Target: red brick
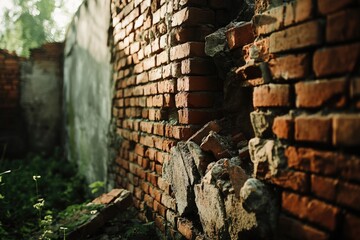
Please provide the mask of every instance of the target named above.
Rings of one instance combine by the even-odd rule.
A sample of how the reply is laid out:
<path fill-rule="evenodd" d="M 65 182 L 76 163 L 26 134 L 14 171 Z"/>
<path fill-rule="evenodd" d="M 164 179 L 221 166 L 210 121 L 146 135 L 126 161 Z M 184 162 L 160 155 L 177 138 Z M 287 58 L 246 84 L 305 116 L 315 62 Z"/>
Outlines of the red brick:
<path fill-rule="evenodd" d="M 351 79 L 350 88 L 350 95 L 352 98 L 359 97 L 360 95 L 360 77 L 355 77 Z"/>
<path fill-rule="evenodd" d="M 309 73 L 310 67 L 311 61 L 310 63 L 310 58 L 308 54 L 299 54 L 297 55 L 288 55 L 276 58 L 271 59 L 269 62 L 269 68 L 272 75 L 273 79 L 286 79 L 284 80 L 293 79 L 305 78 Z"/>
<path fill-rule="evenodd" d="M 334 230 L 336 226 L 338 216 L 341 211 L 337 208 L 324 202 L 306 197 L 301 196 L 293 193 L 283 192 L 282 197 L 282 208 L 286 211 L 302 219 L 305 219 L 309 221 L 320 225 L 330 230 Z"/>
<path fill-rule="evenodd" d="M 177 225 L 177 230 L 187 239 L 193 239 L 195 236 L 193 232 L 193 228 L 194 230 L 192 223 L 188 220 L 180 218 L 178 218 Z"/>
<path fill-rule="evenodd" d="M 255 37 L 254 36 L 251 22 L 247 22 L 238 26 L 228 29 L 225 34 L 226 34 L 227 42 L 230 49 L 233 49 L 241 47 L 249 43 L 253 42 Z"/>
<path fill-rule="evenodd" d="M 286 84 L 269 84 L 260 86 L 254 88 L 253 97 L 253 106 L 256 107 L 270 107 L 291 106 L 290 91 L 290 85 Z"/>
<path fill-rule="evenodd" d="M 296 240 L 328 240 L 329 238 L 328 234 L 324 232 L 314 228 L 297 220 L 281 215 L 279 219 L 279 227 L 280 235 L 284 235 L 284 239 L 288 239 L 288 238 Z"/>
<path fill-rule="evenodd" d="M 143 60 L 143 70 L 145 71 L 150 69 L 156 66 L 156 55 L 151 57 L 150 57 Z M 141 70 L 140 72 L 142 72 Z"/>
<path fill-rule="evenodd" d="M 296 169 L 309 171 L 326 175 L 332 175 L 337 173 L 342 170 L 341 163 L 343 163 L 347 157 L 335 152 L 327 151 L 322 151 L 309 148 L 302 148 L 288 147 L 285 151 L 285 155 L 288 159 L 288 166 Z"/>
<path fill-rule="evenodd" d="M 347 89 L 347 85 L 346 78 L 336 78 L 338 79 L 322 80 L 300 82 L 295 85 L 296 97 L 296 106 L 299 108 L 309 108 L 322 107 L 329 104 L 332 106 L 341 107 L 345 105 L 345 100 Z"/>
<path fill-rule="evenodd" d="M 302 48 L 320 45 L 322 42 L 322 29 L 320 21 L 315 21 L 307 22 L 297 26 L 291 27 L 276 33 L 271 34 L 270 39 L 270 45 L 269 49 L 270 53 L 273 53 Z"/>
<path fill-rule="evenodd" d="M 186 76 L 179 78 L 177 81 L 177 91 L 188 91 L 186 92 L 193 91 L 209 91 L 220 90 L 220 87 L 216 77 L 195 76 Z"/>
<path fill-rule="evenodd" d="M 257 35 L 267 34 L 280 29 L 283 24 L 283 23 L 285 16 L 284 17 L 285 9 L 285 5 L 281 5 L 281 6 L 271 8 L 271 9 L 267 11 L 253 17 L 253 23 L 255 27 L 255 31 Z M 272 19 L 269 21 L 265 21 L 262 19 Z"/>
<path fill-rule="evenodd" d="M 359 146 L 360 144 L 359 131 L 360 133 L 360 114 L 336 114 L 333 118 L 333 144 L 337 146 Z"/>
<path fill-rule="evenodd" d="M 295 140 L 300 141 L 306 141 L 324 143 L 331 143 L 331 124 L 332 122 L 330 117 L 317 115 L 310 115 L 306 116 L 299 116 L 295 118 Z"/>
<path fill-rule="evenodd" d="M 140 121 L 140 130 L 147 133 L 152 133 L 153 125 L 153 123 L 151 122 L 142 121 L 141 123 Z"/>
<path fill-rule="evenodd" d="M 140 156 L 144 156 L 145 151 L 144 146 L 140 145 L 141 144 L 136 144 L 135 149 L 135 153 L 139 155 Z"/>
<path fill-rule="evenodd" d="M 290 189 L 299 192 L 307 192 L 308 188 L 309 182 L 307 174 L 302 172 L 289 170 L 285 170 L 283 171 L 279 171 L 278 174 L 270 179 L 270 182 L 283 188 Z"/>
<path fill-rule="evenodd" d="M 182 140 L 186 140 L 190 138 L 195 131 L 195 128 L 192 126 L 173 126 L 171 132 L 172 130 L 171 137 L 172 137 L 176 139 Z"/>
<path fill-rule="evenodd" d="M 338 180 L 330 178 L 323 177 L 315 175 L 311 175 L 311 191 L 317 196 L 321 198 L 323 198 L 330 201 L 334 201 L 336 196 L 336 188 L 338 184 Z"/>
<path fill-rule="evenodd" d="M 269 50 L 269 39 L 268 37 L 260 40 L 257 40 L 252 43 L 248 44 L 243 47 L 243 53 L 244 59 L 246 62 L 250 62 L 251 60 L 262 61 L 268 61 L 270 57 Z"/>
<path fill-rule="evenodd" d="M 203 93 L 195 93 L 183 92 L 179 92 L 175 97 L 175 104 L 177 108 L 188 107 L 193 107 L 197 108 L 204 107 L 209 107 L 213 106 L 214 98 L 212 95 Z"/>
<path fill-rule="evenodd" d="M 214 120 L 215 121 L 211 121 L 204 125 L 204 126 L 188 139 L 188 141 L 192 141 L 199 145 L 201 144 L 203 138 L 207 136 L 210 132 L 211 131 L 218 133 L 219 132 L 222 130 L 221 123 L 221 122 Z"/>
<path fill-rule="evenodd" d="M 203 42 L 205 41 L 205 37 L 213 32 L 213 28 L 206 26 L 197 26 L 193 27 L 178 27 L 174 29 L 171 33 L 171 42 L 172 44 L 176 44 L 188 42 Z"/>
<path fill-rule="evenodd" d="M 157 182 L 159 189 L 160 189 L 164 191 L 165 193 L 170 194 L 170 184 L 166 182 L 163 178 L 159 177 L 158 180 L 158 184 Z M 163 202 L 162 200 L 161 202 Z"/>
<path fill-rule="evenodd" d="M 186 59 L 182 61 L 181 62 L 181 74 L 186 75 L 212 75 L 216 73 L 216 69 L 213 64 L 212 61 L 206 59 L 196 58 L 189 58 L 191 59 Z"/>
<path fill-rule="evenodd" d="M 311 0 L 296 0 L 298 1 L 291 2 L 286 5 L 286 9 L 285 16 L 284 25 L 286 26 L 301 22 L 312 18 L 314 10 L 313 1 Z"/>
<path fill-rule="evenodd" d="M 313 62 L 313 68 L 315 73 L 317 77 L 327 76 L 335 74 L 340 74 L 347 73 L 355 71 L 359 56 L 360 52 L 360 43 L 355 43 L 353 44 L 345 45 L 334 47 L 330 47 L 318 50 L 314 53 Z"/>
<path fill-rule="evenodd" d="M 326 36 L 327 42 L 337 42 L 350 40 L 359 39 L 360 37 L 360 31 L 358 31 L 360 24 L 360 19 L 359 14 L 360 10 L 358 7 L 354 9 L 349 9 L 329 15 L 327 17 Z"/>
<path fill-rule="evenodd" d="M 285 116 L 279 116 L 275 118 L 273 122 L 272 129 L 273 132 L 278 138 L 283 139 L 293 139 L 294 131 L 294 118 L 288 115 L 283 115 Z"/>
<path fill-rule="evenodd" d="M 183 109 L 178 110 L 178 115 L 179 123 L 184 124 L 203 124 L 214 118 L 214 112 L 209 111 L 205 110 L 198 110 L 185 108 Z"/>
<path fill-rule="evenodd" d="M 161 93 L 174 93 L 176 90 L 176 84 L 175 80 L 163 80 L 165 81 L 158 82 L 158 92 Z"/>
<path fill-rule="evenodd" d="M 337 189 L 337 202 L 342 205 L 344 205 L 359 211 L 360 209 L 360 203 L 359 205 L 360 199 L 360 186 L 358 185 L 344 182 L 340 182 Z"/>
<path fill-rule="evenodd" d="M 169 58 L 168 57 L 168 52 L 169 51 L 165 50 L 163 51 L 156 56 L 156 66 L 159 66 L 165 63 L 167 63 Z"/>
<path fill-rule="evenodd" d="M 164 193 L 162 196 L 161 203 L 166 207 L 171 209 L 175 211 L 176 209 L 176 201 L 175 199 L 171 197 L 167 194 Z"/>
<path fill-rule="evenodd" d="M 188 25 L 205 24 L 209 24 L 214 23 L 215 17 L 215 16 L 214 12 L 210 10 L 192 7 L 187 7 L 179 11 L 172 16 L 172 27 L 173 27 L 185 24 Z"/>
<path fill-rule="evenodd" d="M 188 42 L 183 44 L 175 46 L 170 49 L 170 60 L 172 61 L 177 59 L 181 59 L 189 57 L 205 57 L 204 46 L 206 45 L 202 42 Z"/>
<path fill-rule="evenodd" d="M 343 0 L 339 1 L 325 0 L 318 0 L 318 9 L 321 14 L 328 14 L 334 12 L 347 6 L 353 2 L 356 2 L 356 0 Z"/>
<path fill-rule="evenodd" d="M 347 214 L 345 217 L 344 221 L 343 234 L 343 238 L 341 239 L 348 240 L 354 240 L 359 238 L 360 234 L 360 217 L 352 214 Z"/>

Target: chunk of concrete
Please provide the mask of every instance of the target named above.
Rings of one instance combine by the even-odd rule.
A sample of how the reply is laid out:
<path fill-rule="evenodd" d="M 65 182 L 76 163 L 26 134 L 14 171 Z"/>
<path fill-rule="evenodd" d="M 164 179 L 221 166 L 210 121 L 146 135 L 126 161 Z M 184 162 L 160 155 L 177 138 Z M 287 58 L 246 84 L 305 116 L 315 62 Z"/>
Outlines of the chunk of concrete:
<path fill-rule="evenodd" d="M 214 158 L 202 151 L 202 150 L 199 145 L 191 141 L 187 141 L 187 146 L 191 155 L 193 159 L 197 169 L 201 177 L 203 177 L 205 174 L 207 167 L 209 164 L 209 163 L 214 161 Z"/>
<path fill-rule="evenodd" d="M 255 213 L 251 212 L 248 212 L 243 208 L 241 200 L 233 194 L 226 195 L 225 201 L 226 220 L 228 224 L 228 229 L 231 240 L 244 239 L 246 238 L 241 238 L 241 235 L 245 232 L 247 232 L 257 228 L 257 224 L 258 225 Z"/>
<path fill-rule="evenodd" d="M 272 112 L 268 111 L 264 112 L 260 111 L 257 110 L 250 113 L 250 117 L 252 126 L 256 137 L 268 136 L 272 133 L 271 129 L 272 130 L 273 121 L 275 116 Z"/>
<path fill-rule="evenodd" d="M 203 140 L 200 146 L 202 150 L 207 151 L 212 153 L 216 159 L 226 158 L 230 158 L 232 156 L 230 152 L 232 148 L 232 146 L 231 139 L 229 139 L 220 135 L 213 131 L 210 131 L 208 135 Z"/>
<path fill-rule="evenodd" d="M 214 185 L 203 182 L 200 184 L 196 184 L 194 188 L 195 194 L 195 202 L 198 209 L 198 212 L 203 229 L 204 232 L 209 239 L 228 239 L 227 225 L 225 219 L 225 210 L 223 201 L 220 191 Z"/>
<path fill-rule="evenodd" d="M 258 138 L 252 138 L 249 142 L 249 151 L 251 159 L 254 165 L 253 175 L 256 177 L 265 178 L 269 178 L 277 174 L 279 168 L 283 166 L 285 162 L 284 153 L 283 155 L 285 146 L 281 144 L 278 140 L 266 140 Z"/>

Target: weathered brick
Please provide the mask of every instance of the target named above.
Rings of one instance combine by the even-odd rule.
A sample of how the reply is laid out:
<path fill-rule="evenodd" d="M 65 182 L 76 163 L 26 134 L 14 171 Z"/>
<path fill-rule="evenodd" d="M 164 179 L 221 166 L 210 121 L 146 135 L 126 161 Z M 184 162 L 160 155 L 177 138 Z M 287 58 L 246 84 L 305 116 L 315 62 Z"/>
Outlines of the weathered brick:
<path fill-rule="evenodd" d="M 204 46 L 205 46 L 203 42 L 188 42 L 183 44 L 175 46 L 170 49 L 170 60 L 172 60 L 181 59 L 189 57 L 205 57 Z"/>
<path fill-rule="evenodd" d="M 254 107 L 279 107 L 281 106 L 288 107 L 292 105 L 290 97 L 290 85 L 286 84 L 269 84 L 260 86 L 254 88 L 253 97 L 253 103 Z"/>
<path fill-rule="evenodd" d="M 301 22 L 309 19 L 313 17 L 314 8 L 313 1 L 311 0 L 296 0 L 298 1 L 291 2 L 287 4 L 286 3 L 286 8 L 284 24 L 286 26 Z"/>
<path fill-rule="evenodd" d="M 192 141 L 199 145 L 201 144 L 203 138 L 205 137 L 212 131 L 217 133 L 222 130 L 221 123 L 222 122 L 216 121 L 215 120 L 207 123 L 199 130 L 193 135 L 188 140 L 188 141 Z"/>
<path fill-rule="evenodd" d="M 346 78 L 336 78 L 338 79 L 320 80 L 312 81 L 300 82 L 295 85 L 296 97 L 296 106 L 300 108 L 308 108 L 323 107 L 324 105 L 328 105 L 337 107 L 341 107 L 345 105 L 345 100 L 347 89 L 347 85 Z"/>
<path fill-rule="evenodd" d="M 304 197 L 293 193 L 283 192 L 282 197 L 282 208 L 286 211 L 302 219 L 305 219 L 309 221 L 320 225 L 330 230 L 334 230 L 336 226 L 338 216 L 340 212 L 340 209 L 336 207 L 321 201 L 307 197 Z"/>
<path fill-rule="evenodd" d="M 295 140 L 300 141 L 306 141 L 324 143 L 331 143 L 331 124 L 332 122 L 330 117 L 317 115 L 306 115 L 302 116 L 295 117 Z"/>
<path fill-rule="evenodd" d="M 336 199 L 339 204 L 347 206 L 356 210 L 360 210 L 360 204 L 359 206 L 360 196 L 360 186 L 355 184 L 343 182 L 340 182 L 337 189 L 337 199 Z"/>
<path fill-rule="evenodd" d="M 280 29 L 280 28 L 283 24 L 284 18 L 285 9 L 285 5 L 281 5 L 281 6 L 271 8 L 271 9 L 261 14 L 258 14 L 253 17 L 253 22 L 255 29 L 256 34 L 258 35 L 267 34 Z"/>
<path fill-rule="evenodd" d="M 189 58 L 191 59 L 186 59 L 182 61 L 181 62 L 181 74 L 188 75 L 212 75 L 216 73 L 216 69 L 213 64 L 212 61 L 206 59 L 196 58 Z"/>
<path fill-rule="evenodd" d="M 177 225 L 177 230 L 187 239 L 193 239 L 195 236 L 193 232 L 193 227 L 192 223 L 188 220 L 182 218 L 178 218 Z"/>
<path fill-rule="evenodd" d="M 175 97 L 175 105 L 177 108 L 186 107 L 193 107 L 197 108 L 202 107 L 209 107 L 213 106 L 214 98 L 212 95 L 204 93 L 195 93 L 183 92 L 179 92 Z"/>
<path fill-rule="evenodd" d="M 279 52 L 308 47 L 320 45 L 322 42 L 322 27 L 320 21 L 315 20 L 315 21 L 308 22 L 292 27 L 286 29 L 279 32 L 276 32 L 270 35 L 270 45 L 269 49 L 270 53 L 274 53 Z"/>
<path fill-rule="evenodd" d="M 289 139 L 289 140 L 293 139 L 294 131 L 294 120 L 292 116 L 288 115 L 283 115 L 285 116 L 279 116 L 275 118 L 273 122 L 272 129 L 273 132 L 278 138 L 283 139 Z"/>
<path fill-rule="evenodd" d="M 360 25 L 359 8 L 352 9 L 347 9 L 327 16 L 326 34 L 326 38 L 327 42 L 337 42 L 350 40 L 359 39 L 360 37 L 360 31 L 358 31 Z"/>
<path fill-rule="evenodd" d="M 322 240 L 328 240 L 330 236 L 326 233 L 301 222 L 297 220 L 281 215 L 279 219 L 279 227 L 280 235 L 283 235 L 285 240 L 286 239 L 290 238 L 296 240 L 315 240 L 313 239 Z"/>
<path fill-rule="evenodd" d="M 313 68 L 315 73 L 317 77 L 327 76 L 331 75 L 347 73 L 355 71 L 359 56 L 360 52 L 360 43 L 353 43 L 355 44 L 341 45 L 343 46 L 330 47 L 322 49 L 317 50 L 314 54 L 313 61 Z"/>
<path fill-rule="evenodd" d="M 187 7 L 179 11 L 172 16 L 172 27 L 173 27 L 185 24 L 187 25 L 208 24 L 214 23 L 215 19 L 215 15 L 213 11 L 205 9 L 192 7 Z"/>
<path fill-rule="evenodd" d="M 291 54 L 292 55 L 281 56 L 283 57 L 272 58 L 269 62 L 269 68 L 272 75 L 273 79 L 286 79 L 284 80 L 293 79 L 297 79 L 306 77 L 309 73 L 310 67 L 311 61 L 310 63 L 310 58 L 308 54 L 299 54 L 295 55 Z"/>
<path fill-rule="evenodd" d="M 335 200 L 336 194 L 336 188 L 338 184 L 338 180 L 330 178 L 323 177 L 315 175 L 311 175 L 311 191 L 317 196 L 333 202 Z"/>
<path fill-rule="evenodd" d="M 178 115 L 179 123 L 184 124 L 203 124 L 214 118 L 213 112 L 206 110 L 200 110 L 184 108 L 185 109 L 182 109 L 178 110 Z"/>
<path fill-rule="evenodd" d="M 267 61 L 270 59 L 269 48 L 269 37 L 258 40 L 257 40 L 252 43 L 243 46 L 243 54 L 245 62 L 250 62 L 251 60 L 262 61 Z"/>
<path fill-rule="evenodd" d="M 318 5 L 318 9 L 320 13 L 325 15 L 336 11 L 345 7 L 354 2 L 356 2 L 356 0 L 344 0 L 340 1 L 324 0 L 319 0 L 317 1 Z"/>
<path fill-rule="evenodd" d="M 177 91 L 185 91 L 189 92 L 194 91 L 212 91 L 220 89 L 220 87 L 216 77 L 198 76 L 186 76 L 179 78 L 177 81 Z"/>
<path fill-rule="evenodd" d="M 212 28 L 208 26 L 204 26 L 202 25 L 203 26 L 187 27 L 177 27 L 172 30 L 171 35 L 171 43 L 174 44 L 189 42 L 195 41 L 196 42 L 203 42 L 205 41 L 205 37 L 213 32 L 213 28 Z"/>
<path fill-rule="evenodd" d="M 360 235 L 360 217 L 352 214 L 346 214 L 344 221 L 343 234 L 343 239 L 348 240 L 352 240 L 357 239 Z"/>
<path fill-rule="evenodd" d="M 278 174 L 270 179 L 270 182 L 283 188 L 290 189 L 299 192 L 306 192 L 308 191 L 309 179 L 306 173 L 297 171 L 287 170 L 283 170 L 285 171 L 279 171 Z"/>
<path fill-rule="evenodd" d="M 238 26 L 236 26 L 227 30 L 225 34 L 226 34 L 227 42 L 230 49 L 233 49 L 241 47 L 249 43 L 253 42 L 255 37 L 254 36 L 251 22 L 247 22 Z"/>
<path fill-rule="evenodd" d="M 360 114 L 336 114 L 333 118 L 333 122 L 332 126 L 333 130 L 333 144 L 337 146 L 359 146 L 360 144 L 360 139 L 358 135 L 360 131 Z"/>

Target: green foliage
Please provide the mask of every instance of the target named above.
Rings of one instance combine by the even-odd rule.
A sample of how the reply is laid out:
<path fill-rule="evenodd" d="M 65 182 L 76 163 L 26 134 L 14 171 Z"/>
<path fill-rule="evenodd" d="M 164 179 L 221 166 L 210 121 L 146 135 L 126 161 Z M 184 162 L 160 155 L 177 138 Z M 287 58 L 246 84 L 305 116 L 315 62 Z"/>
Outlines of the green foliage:
<path fill-rule="evenodd" d="M 8 168 L 12 170 L 10 174 L 2 175 L 3 185 L 0 186 L 0 192 L 6 197 L 0 201 L 0 232 L 0 239 L 29 239 L 32 234 L 42 228 L 44 233 L 48 229 L 44 228 L 49 221 L 51 216 L 55 216 L 62 210 L 71 204 L 83 202 L 87 194 L 87 190 L 83 187 L 86 186 L 84 179 L 78 175 L 76 167 L 61 158 L 59 153 L 55 153 L 54 156 L 47 157 L 40 155 L 29 155 L 25 159 L 11 160 L 0 160 L 0 173 Z M 39 214 L 39 210 L 45 212 L 44 218 Z M 48 231 L 43 238 L 46 239 Z M 52 210 L 51 214 L 46 210 Z"/>
<path fill-rule="evenodd" d="M 7 50 L 15 51 L 24 56 L 29 56 L 29 49 L 38 47 L 46 41 L 53 41 L 59 38 L 62 29 L 58 29 L 52 15 L 56 7 L 61 7 L 62 2 L 61 0 L 60 5 L 56 6 L 56 0 L 11 0 L 11 1 L 15 7 L 10 9 L 6 9 L 4 13 L 4 19 L 0 20 L 4 25 L 6 30 L 4 32 L 0 32 L 0 48 L 9 49 Z"/>
<path fill-rule="evenodd" d="M 97 194 L 95 193 L 103 192 L 105 189 L 105 183 L 102 181 L 96 181 L 92 183 L 89 186 L 90 189 L 92 194 Z"/>

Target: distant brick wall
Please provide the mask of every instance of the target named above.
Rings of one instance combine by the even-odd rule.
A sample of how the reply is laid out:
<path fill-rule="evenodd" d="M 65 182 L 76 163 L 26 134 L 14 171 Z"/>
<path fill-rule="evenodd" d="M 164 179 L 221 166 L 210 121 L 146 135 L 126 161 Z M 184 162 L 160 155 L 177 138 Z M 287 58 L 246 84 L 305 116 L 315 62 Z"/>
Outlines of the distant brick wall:
<path fill-rule="evenodd" d="M 360 194 L 359 178 L 360 174 L 359 140 L 360 128 L 359 51 L 359 1 L 300 0 L 287 3 L 281 1 L 255 0 L 256 14 L 253 19 L 253 28 L 257 38 L 253 43 L 244 46 L 233 42 L 232 51 L 243 50 L 245 64 L 237 70 L 239 85 L 252 90 L 252 106 L 256 110 L 250 114 L 252 119 L 259 118 L 260 126 L 254 124 L 255 137 L 250 142 L 250 150 L 255 169 L 254 176 L 274 186 L 281 194 L 281 209 L 279 217 L 279 239 L 356 239 L 360 228 L 359 206 Z M 116 92 L 113 104 L 113 116 L 116 120 L 117 133 L 123 140 L 117 159 L 117 184 L 131 191 L 134 196 L 135 206 L 141 210 L 140 218 L 148 217 L 146 209 L 151 209 L 157 227 L 163 231 L 167 230 L 164 223 L 171 223 L 171 228 L 179 231 L 186 236 L 193 236 L 187 225 L 176 221 L 176 204 L 169 185 L 161 178 L 162 164 L 169 156 L 169 150 L 177 141 L 189 138 L 194 131 L 207 121 L 221 116 L 221 97 L 222 83 L 217 80 L 214 64 L 204 53 L 204 37 L 223 24 L 219 19 L 219 9 L 226 12 L 232 2 L 212 1 L 139 0 L 135 1 L 112 1 L 112 10 L 114 41 L 114 80 L 116 84 Z M 240 39 L 244 33 L 240 30 L 229 33 Z M 276 149 L 263 149 L 265 143 L 271 143 Z"/>
<path fill-rule="evenodd" d="M 23 134 L 22 129 L 22 123 L 20 105 L 20 66 L 23 59 L 15 54 L 13 53 L 9 53 L 8 51 L 0 49 L 0 153 L 6 150 L 6 153 L 13 152 L 17 146 L 19 150 L 23 147 L 19 143 L 18 138 Z"/>
<path fill-rule="evenodd" d="M 252 19 L 257 38 L 255 42 L 243 47 L 248 65 L 253 61 L 267 63 L 272 76 L 253 88 L 253 104 L 259 115 L 271 112 L 272 116 L 269 120 L 270 134 L 259 134 L 258 138 L 279 141 L 284 148 L 284 165 L 278 169 L 277 175 L 272 175 L 268 172 L 259 173 L 257 177 L 277 186 L 281 192 L 281 213 L 279 219 L 279 231 L 284 239 L 357 239 L 360 233 L 359 201 L 360 197 L 360 158 L 359 154 L 360 138 L 359 90 L 360 22 L 358 1 L 300 0 L 276 6 L 275 1 L 257 0 L 257 15 Z M 250 49 L 258 49 L 261 54 L 251 55 Z M 252 150 L 261 150 L 261 146 Z M 267 5 L 267 9 L 260 8 Z"/>

